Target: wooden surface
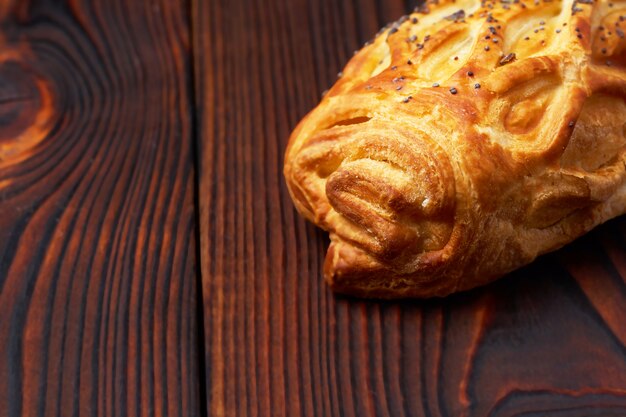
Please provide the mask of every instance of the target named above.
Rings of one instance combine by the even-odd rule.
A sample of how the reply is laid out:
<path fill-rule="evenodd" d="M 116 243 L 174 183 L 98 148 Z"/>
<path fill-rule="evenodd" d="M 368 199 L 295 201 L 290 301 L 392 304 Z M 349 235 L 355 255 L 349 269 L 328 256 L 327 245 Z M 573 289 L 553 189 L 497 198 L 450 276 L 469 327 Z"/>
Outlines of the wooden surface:
<path fill-rule="evenodd" d="M 330 86 L 350 55 L 386 22 L 396 19 L 415 4 L 393 0 L 227 0 L 194 3 L 195 66 L 198 84 L 200 148 L 200 217 L 208 414 L 212 416 L 379 416 L 390 417 L 417 416 L 626 416 L 626 218 L 614 220 L 556 254 L 549 255 L 489 287 L 441 300 L 394 303 L 366 302 L 333 296 L 322 283 L 321 268 L 327 241 L 325 235 L 296 216 L 281 175 L 283 153 L 291 128 L 318 102 L 321 92 Z"/>
<path fill-rule="evenodd" d="M 0 1 L 0 416 L 201 416 L 198 351 L 196 250 L 194 202 L 193 103 L 190 57 L 190 24 L 188 11 L 173 1 L 76 0 L 68 2 L 8 0 Z"/>
<path fill-rule="evenodd" d="M 290 130 L 316 103 L 352 52 L 381 26 L 414 6 L 411 2 L 365 0 L 1 0 L 0 5 L 0 416 L 525 416 L 626 416 L 626 219 L 616 219 L 555 254 L 551 254 L 491 286 L 441 300 L 384 303 L 336 297 L 322 283 L 321 266 L 328 238 L 296 215 L 282 180 L 282 156 Z"/>

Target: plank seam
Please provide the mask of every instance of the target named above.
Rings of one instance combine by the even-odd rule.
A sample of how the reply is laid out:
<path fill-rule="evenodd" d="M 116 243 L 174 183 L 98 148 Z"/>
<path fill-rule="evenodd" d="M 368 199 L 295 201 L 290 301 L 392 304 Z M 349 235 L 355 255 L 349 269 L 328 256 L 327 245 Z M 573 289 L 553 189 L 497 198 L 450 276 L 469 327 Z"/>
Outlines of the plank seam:
<path fill-rule="evenodd" d="M 197 356 L 198 371 L 199 417 L 208 417 L 207 390 L 206 347 L 205 332 L 202 271 L 201 264 L 202 260 L 201 241 L 200 187 L 201 149 L 201 129 L 199 125 L 198 111 L 199 111 L 197 90 L 199 86 L 197 82 L 196 59 L 196 44 L 195 29 L 198 25 L 199 13 L 194 13 L 196 6 L 195 0 L 187 0 L 186 5 L 190 43 L 189 49 L 188 66 L 190 75 L 187 82 L 188 95 L 190 103 L 191 147 L 193 154 L 192 160 L 194 165 L 193 176 L 194 185 L 193 190 L 194 214 L 195 253 L 196 317 Z"/>

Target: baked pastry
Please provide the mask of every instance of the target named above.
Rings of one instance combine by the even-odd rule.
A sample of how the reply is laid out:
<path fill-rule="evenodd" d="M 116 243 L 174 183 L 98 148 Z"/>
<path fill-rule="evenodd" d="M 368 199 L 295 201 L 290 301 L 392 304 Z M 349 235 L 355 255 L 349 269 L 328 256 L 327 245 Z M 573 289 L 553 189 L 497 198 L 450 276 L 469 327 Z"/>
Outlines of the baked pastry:
<path fill-rule="evenodd" d="M 335 291 L 363 297 L 388 298 L 441 296 L 485 284 L 535 259 L 538 255 L 557 249 L 601 223 L 626 212 L 626 0 L 512 1 L 439 0 L 429 3 L 380 32 L 352 58 L 331 90 L 293 132 L 286 152 L 284 172 L 295 206 L 306 218 L 330 232 L 331 241 L 324 267 L 325 279 Z"/>

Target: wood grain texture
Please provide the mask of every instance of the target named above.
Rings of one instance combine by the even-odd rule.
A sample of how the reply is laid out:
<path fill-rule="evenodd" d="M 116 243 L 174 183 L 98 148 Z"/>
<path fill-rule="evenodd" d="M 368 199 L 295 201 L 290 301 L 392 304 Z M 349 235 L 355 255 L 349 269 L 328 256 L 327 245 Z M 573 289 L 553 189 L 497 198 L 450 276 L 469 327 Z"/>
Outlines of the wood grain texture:
<path fill-rule="evenodd" d="M 333 296 L 322 282 L 322 263 L 327 241 L 324 235 L 296 215 L 282 179 L 282 158 L 289 133 L 301 117 L 314 106 L 353 51 L 384 24 L 415 5 L 400 1 L 350 0 L 256 0 L 193 1 L 192 13 L 200 153 L 200 217 L 204 312 L 207 410 L 210 416 L 395 416 L 626 416 L 626 219 L 619 218 L 554 254 L 548 255 L 490 286 L 441 300 L 393 303 L 363 301 Z"/>
<path fill-rule="evenodd" d="M 190 23 L 186 3 L 162 0 L 141 1 L 107 0 L 38 1 L 3 0 L 0 7 L 0 416 L 192 416 L 200 414 L 197 344 L 196 300 L 193 125 L 190 56 Z"/>

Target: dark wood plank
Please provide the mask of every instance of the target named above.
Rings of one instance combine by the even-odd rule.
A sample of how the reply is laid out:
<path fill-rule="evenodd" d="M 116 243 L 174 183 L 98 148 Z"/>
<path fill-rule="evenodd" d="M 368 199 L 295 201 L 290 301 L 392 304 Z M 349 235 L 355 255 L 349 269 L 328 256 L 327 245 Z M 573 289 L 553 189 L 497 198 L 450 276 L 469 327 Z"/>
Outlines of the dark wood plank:
<path fill-rule="evenodd" d="M 291 128 L 316 102 L 353 51 L 383 24 L 414 5 L 400 1 L 348 0 L 255 0 L 193 1 L 193 25 L 201 156 L 200 172 L 201 246 L 207 373 L 207 408 L 211 416 L 392 416 L 624 416 L 626 407 L 626 219 L 616 219 L 559 252 L 545 257 L 490 286 L 441 300 L 392 303 L 368 302 L 333 296 L 322 283 L 321 266 L 327 241 L 323 234 L 296 215 L 282 179 L 282 157 Z"/>
<path fill-rule="evenodd" d="M 0 416 L 193 416 L 199 414 L 196 301 L 193 129 L 188 5 L 183 1 L 77 0 L 73 1 L 1 1 L 0 7 Z"/>

